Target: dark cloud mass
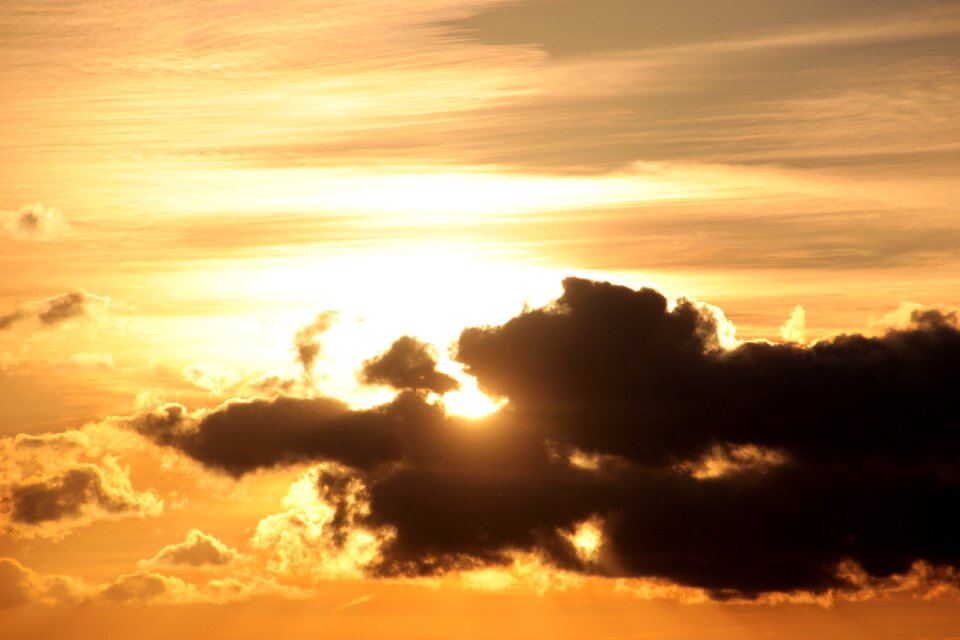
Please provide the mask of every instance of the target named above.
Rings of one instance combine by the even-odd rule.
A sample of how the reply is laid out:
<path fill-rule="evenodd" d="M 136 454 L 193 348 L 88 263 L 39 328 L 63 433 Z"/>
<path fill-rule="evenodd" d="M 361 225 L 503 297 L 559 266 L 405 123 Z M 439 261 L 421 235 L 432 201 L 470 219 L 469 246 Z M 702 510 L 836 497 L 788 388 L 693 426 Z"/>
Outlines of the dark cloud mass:
<path fill-rule="evenodd" d="M 403 336 L 395 341 L 387 351 L 369 360 L 365 361 L 360 376 L 365 383 L 382 384 L 399 389 L 420 389 L 442 394 L 459 388 L 459 383 L 452 377 L 436 369 L 437 361 L 430 345 L 409 336 Z"/>
<path fill-rule="evenodd" d="M 509 400 L 497 414 L 468 423 L 427 402 L 424 391 L 406 390 L 385 406 L 357 412 L 334 400 L 282 398 L 230 403 L 194 422 L 177 406 L 134 419 L 134 427 L 157 442 L 176 447 L 199 461 L 237 475 L 262 467 L 302 460 L 328 460 L 347 465 L 367 484 L 371 508 L 364 524 L 394 529 L 373 572 L 381 575 L 426 574 L 507 561 L 510 550 L 539 552 L 560 568 L 608 576 L 652 576 L 707 589 L 719 598 L 785 591 L 855 588 L 835 571 L 840 562 L 854 560 L 875 578 L 906 572 L 916 560 L 950 568 L 960 566 L 955 508 L 960 502 L 960 419 L 956 410 L 956 388 L 960 371 L 960 335 L 954 315 L 938 311 L 916 312 L 913 326 L 879 336 L 841 335 L 805 348 L 794 344 L 747 343 L 729 351 L 719 347 L 714 316 L 703 306 L 682 299 L 672 306 L 659 292 L 570 278 L 556 303 L 523 313 L 500 326 L 465 329 L 459 338 L 457 358 L 486 391 Z M 581 558 L 566 534 L 589 517 L 602 523 L 603 542 L 596 560 Z M 318 488 L 328 499 L 338 484 Z"/>

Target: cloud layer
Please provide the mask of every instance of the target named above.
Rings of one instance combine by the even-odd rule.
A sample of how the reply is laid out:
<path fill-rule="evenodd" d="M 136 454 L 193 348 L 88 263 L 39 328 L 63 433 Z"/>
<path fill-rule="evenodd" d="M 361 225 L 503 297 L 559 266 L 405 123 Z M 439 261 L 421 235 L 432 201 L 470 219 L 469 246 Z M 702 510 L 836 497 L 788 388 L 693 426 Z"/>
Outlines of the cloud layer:
<path fill-rule="evenodd" d="M 960 475 L 956 470 L 960 433 L 954 408 L 955 376 L 960 367 L 960 334 L 953 316 L 934 310 L 913 312 L 912 325 L 877 337 L 842 335 L 807 346 L 748 342 L 730 351 L 720 347 L 716 318 L 708 308 L 683 299 L 672 304 L 658 292 L 572 278 L 564 281 L 564 294 L 548 307 L 526 311 L 503 325 L 466 329 L 460 336 L 456 357 L 486 392 L 509 400 L 502 410 L 477 423 L 449 416 L 421 390 L 404 390 L 389 404 L 358 412 L 331 398 L 280 398 L 231 403 L 198 417 L 173 404 L 129 420 L 131 428 L 161 444 L 174 447 L 206 465 L 237 475 L 271 466 L 309 460 L 334 462 L 350 468 L 370 509 L 352 513 L 347 527 L 381 532 L 380 555 L 365 568 L 377 575 L 419 575 L 509 563 L 513 552 L 535 552 L 557 567 L 586 574 L 657 578 L 708 590 L 715 598 L 754 596 L 764 593 L 859 588 L 837 568 L 851 560 L 875 580 L 906 573 L 919 561 L 946 568 L 960 565 L 951 506 L 960 496 Z M 317 492 L 331 504 L 359 495 L 357 487 L 334 473 L 317 476 Z M 585 522 L 597 523 L 599 544 L 588 553 L 577 545 L 576 531 Z"/>

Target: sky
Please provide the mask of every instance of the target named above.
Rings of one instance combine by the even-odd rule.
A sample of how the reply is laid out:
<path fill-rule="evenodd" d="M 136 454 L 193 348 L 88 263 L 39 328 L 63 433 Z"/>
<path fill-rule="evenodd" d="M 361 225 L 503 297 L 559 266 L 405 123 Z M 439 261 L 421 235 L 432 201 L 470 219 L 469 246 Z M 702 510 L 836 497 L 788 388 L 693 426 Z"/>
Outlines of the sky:
<path fill-rule="evenodd" d="M 960 538 L 953 513 L 960 502 L 960 434 L 954 393 L 960 368 L 960 2 L 953 0 L 290 0 L 272 3 L 243 0 L 7 0 L 0 15 L 0 622 L 4 638 L 172 637 L 407 638 L 693 639 L 832 638 L 955 640 L 960 636 Z"/>

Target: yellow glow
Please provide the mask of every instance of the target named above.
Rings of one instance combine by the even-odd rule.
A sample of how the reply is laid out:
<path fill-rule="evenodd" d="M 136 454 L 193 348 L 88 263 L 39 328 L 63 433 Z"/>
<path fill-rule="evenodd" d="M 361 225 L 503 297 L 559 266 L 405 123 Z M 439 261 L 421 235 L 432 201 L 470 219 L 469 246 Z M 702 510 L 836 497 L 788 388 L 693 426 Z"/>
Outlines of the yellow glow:
<path fill-rule="evenodd" d="M 377 173 L 365 173 L 354 168 L 349 172 L 326 169 L 287 168 L 269 170 L 225 169 L 219 165 L 209 171 L 199 169 L 175 179 L 187 181 L 191 188 L 166 193 L 162 205 L 164 209 L 192 213 L 279 211 L 318 214 L 352 215 L 351 225 L 360 228 L 401 222 L 402 226 L 440 225 L 447 227 L 473 222 L 501 220 L 502 216 L 649 202 L 660 202 L 699 197 L 710 190 L 706 185 L 661 171 L 633 170 L 608 176 L 590 177 L 558 177 L 546 175 L 509 173 L 494 166 L 459 172 L 428 166 L 387 167 Z M 156 193 L 156 185 L 148 184 L 144 188 Z"/>
<path fill-rule="evenodd" d="M 443 396 L 443 401 L 448 413 L 469 418 L 480 417 L 491 414 L 505 404 L 505 400 L 497 401 L 487 396 L 477 388 L 475 380 L 465 376 L 461 381 L 461 386 L 459 390 L 448 393 Z"/>
<path fill-rule="evenodd" d="M 574 547 L 577 554 L 584 562 L 596 562 L 599 557 L 599 553 L 603 542 L 602 524 L 598 517 L 593 517 L 578 524 L 572 534 L 568 534 L 567 538 Z"/>

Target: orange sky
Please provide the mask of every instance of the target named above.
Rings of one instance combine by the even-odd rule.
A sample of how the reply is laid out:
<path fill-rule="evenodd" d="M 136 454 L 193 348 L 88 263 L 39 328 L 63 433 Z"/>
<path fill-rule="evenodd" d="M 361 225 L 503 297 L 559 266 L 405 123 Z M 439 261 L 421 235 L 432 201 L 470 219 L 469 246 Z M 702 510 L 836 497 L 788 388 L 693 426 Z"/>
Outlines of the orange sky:
<path fill-rule="evenodd" d="M 288 444 L 248 444 L 299 419 L 262 417 L 287 405 L 317 421 L 393 414 L 406 398 L 422 411 L 441 410 L 443 427 L 467 430 L 452 441 L 507 466 L 501 448 L 522 447 L 496 430 L 547 428 L 542 450 L 580 472 L 667 463 L 579 437 L 541 409 L 597 382 L 584 355 L 558 338 L 521 362 L 541 334 L 508 339 L 511 318 L 596 313 L 611 329 L 579 335 L 600 350 L 618 340 L 619 295 L 595 287 L 578 299 L 566 276 L 625 285 L 639 301 L 646 286 L 664 293 L 663 322 L 680 322 L 686 309 L 708 328 L 692 333 L 709 364 L 761 346 L 810 355 L 842 333 L 862 334 L 898 354 L 899 337 L 954 330 L 960 298 L 960 4 L 954 0 L 427 0 L 401 4 L 382 0 L 191 1 L 8 0 L 0 17 L 0 522 L 0 627 L 4 638 L 157 637 L 260 637 L 279 628 L 288 636 L 594 638 L 957 638 L 960 634 L 956 563 L 918 520 L 908 571 L 871 572 L 866 555 L 829 555 L 830 570 L 856 588 L 793 583 L 748 594 L 736 580 L 668 571 L 625 571 L 614 509 L 541 524 L 580 564 L 566 566 L 547 544 L 521 538 L 485 550 L 510 559 L 499 565 L 472 547 L 434 576 L 383 575 L 395 538 L 406 544 L 402 513 L 378 520 L 391 470 Z M 807 445 L 706 432 L 694 447 L 669 452 L 670 473 L 709 482 L 806 464 Z M 954 491 L 957 454 L 951 442 L 907 464 Z M 213 443 L 193 439 L 236 406 L 264 408 L 260 421 Z M 246 447 L 277 457 L 240 469 L 225 452 Z M 953 370 L 948 346 L 903 361 Z M 896 400 L 921 412 L 939 403 L 919 386 Z M 561 365 L 586 377 L 543 400 Z M 487 327 L 489 340 L 470 352 L 466 327 Z M 401 467 L 425 452 L 401 443 Z M 888 453 L 864 452 L 864 474 Z M 346 485 L 324 498 L 325 474 Z M 740 592 L 721 603 L 713 582 Z M 651 340 L 650 353 L 674 339 L 671 332 Z M 797 385 L 804 408 L 821 401 Z M 922 309 L 939 309 L 941 320 L 923 320 Z M 406 354 L 393 341 L 415 335 Z M 688 363 L 681 350 L 664 361 Z"/>

